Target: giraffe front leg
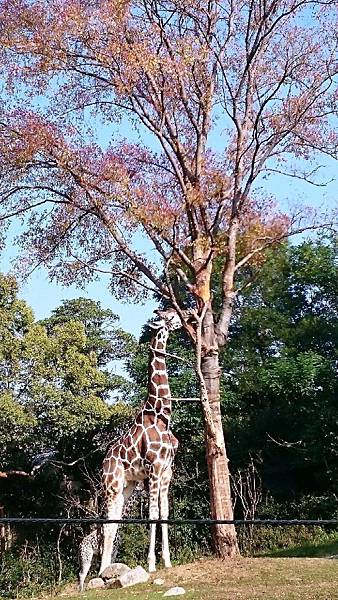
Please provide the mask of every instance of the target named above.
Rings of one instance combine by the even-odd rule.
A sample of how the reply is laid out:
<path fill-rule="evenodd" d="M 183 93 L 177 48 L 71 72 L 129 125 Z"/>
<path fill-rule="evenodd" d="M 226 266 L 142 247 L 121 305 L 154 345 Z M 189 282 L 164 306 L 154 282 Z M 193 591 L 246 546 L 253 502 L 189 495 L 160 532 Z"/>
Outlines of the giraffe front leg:
<path fill-rule="evenodd" d="M 132 501 L 130 501 L 135 489 L 135 482 L 131 482 L 123 489 L 124 504 L 123 511 L 121 515 L 122 517 L 126 517 L 131 509 L 130 505 Z M 115 535 L 111 558 L 110 560 L 110 564 L 114 563 L 116 559 L 121 541 L 121 535 L 118 529 Z"/>
<path fill-rule="evenodd" d="M 158 476 L 152 475 L 149 480 L 149 517 L 152 521 L 159 518 L 159 481 Z M 155 553 L 156 531 L 156 524 L 150 524 L 150 542 L 148 556 L 148 571 L 152 572 L 156 571 L 156 558 Z"/>
<path fill-rule="evenodd" d="M 113 547 L 114 542 L 118 528 L 118 523 L 114 523 L 112 524 L 105 524 L 103 527 L 103 548 L 100 571 L 99 572 L 99 576 L 111 563 L 111 559 Z M 122 492 L 116 494 L 115 498 L 111 500 L 108 506 L 107 515 L 107 519 L 121 519 L 124 501 L 124 497 Z"/>
<path fill-rule="evenodd" d="M 161 519 L 167 520 L 169 515 L 169 504 L 168 500 L 169 486 L 171 480 L 172 474 L 172 469 L 168 468 L 163 475 L 161 482 L 160 491 L 160 513 Z M 164 565 L 167 569 L 171 567 L 170 553 L 168 537 L 168 524 L 162 524 L 162 557 Z"/>

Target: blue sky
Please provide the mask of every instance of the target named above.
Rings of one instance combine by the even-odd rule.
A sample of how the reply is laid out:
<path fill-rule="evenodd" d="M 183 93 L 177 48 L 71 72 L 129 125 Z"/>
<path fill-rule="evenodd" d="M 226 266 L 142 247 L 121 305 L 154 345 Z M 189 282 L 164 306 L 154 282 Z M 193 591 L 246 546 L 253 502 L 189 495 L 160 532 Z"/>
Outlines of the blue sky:
<path fill-rule="evenodd" d="M 33 273 L 28 280 L 21 286 L 20 295 L 32 308 L 37 319 L 48 317 L 53 309 L 60 305 L 61 300 L 75 298 L 80 296 L 90 298 L 100 302 L 104 308 L 109 308 L 119 315 L 121 326 L 127 331 L 138 337 L 142 327 L 152 313 L 157 304 L 150 298 L 144 305 L 139 304 L 135 305 L 130 302 L 121 303 L 114 299 L 108 288 L 109 282 L 108 276 L 102 275 L 99 281 L 89 284 L 83 289 L 73 286 L 65 287 L 50 280 L 46 269 L 40 268 Z M 262 193 L 274 196 L 282 209 L 288 212 L 288 206 L 301 203 L 315 207 L 321 210 L 332 210 L 337 201 L 336 180 L 325 187 L 316 187 L 296 179 L 273 174 L 266 179 L 262 178 L 257 187 L 261 184 Z M 111 127 L 105 126 L 95 119 L 91 118 L 94 129 L 98 132 L 97 136 L 101 145 L 106 148 L 110 141 L 125 138 L 144 143 L 156 150 L 157 143 L 144 131 L 137 133 L 125 119 Z M 11 270 L 13 258 L 18 254 L 11 241 L 18 231 L 18 226 L 13 225 L 11 229 L 7 245 L 1 257 L 2 261 L 1 271 L 5 273 Z M 337 168 L 335 161 L 328 158 L 324 158 L 322 171 L 323 179 L 329 180 L 336 178 Z M 215 128 L 210 137 L 211 146 L 217 151 L 222 151 L 224 147 L 225 135 L 221 128 Z M 146 252 L 146 244 L 140 241 L 137 250 L 141 252 Z M 152 249 L 151 256 L 153 261 L 156 253 Z"/>
<path fill-rule="evenodd" d="M 89 283 L 84 290 L 75 286 L 66 287 L 49 280 L 48 274 L 45 269 L 39 267 L 22 286 L 20 290 L 20 295 L 32 308 L 37 319 L 45 318 L 50 315 L 52 310 L 60 305 L 61 301 L 65 299 L 76 298 L 80 296 L 100 301 L 104 308 L 109 308 L 119 315 L 121 326 L 127 331 L 138 337 L 144 323 L 151 315 L 156 305 L 152 299 L 148 300 L 145 305 L 119 302 L 114 299 L 108 288 L 109 281 L 108 277 L 103 275 L 98 282 Z M 264 189 L 275 196 L 281 205 L 286 208 L 288 202 L 301 201 L 319 208 L 333 208 L 336 194 L 336 182 L 332 182 L 327 188 L 317 188 L 293 179 L 273 177 L 264 182 Z M 9 242 L 2 256 L 2 272 L 8 272 L 11 268 L 11 261 L 16 255 L 16 250 Z M 325 172 L 329 178 L 334 176 L 335 165 L 327 165 Z M 144 247 L 138 249 L 143 252 Z"/>
<path fill-rule="evenodd" d="M 145 322 L 151 315 L 156 305 L 152 299 L 147 300 L 146 305 L 122 303 L 114 299 L 108 288 L 109 281 L 108 277 L 103 275 L 98 282 L 94 282 L 89 284 L 83 289 L 73 286 L 66 287 L 50 280 L 47 271 L 43 268 L 39 268 L 33 273 L 25 283 L 21 285 L 19 296 L 25 300 L 33 309 L 36 319 L 41 319 L 49 316 L 52 310 L 60 305 L 63 300 L 81 297 L 89 298 L 100 302 L 104 308 L 109 308 L 119 316 L 121 326 L 127 331 L 134 334 L 135 336 L 139 336 L 141 329 Z M 12 267 L 12 262 L 17 254 L 16 248 L 9 241 L 2 255 L 1 267 L 1 271 L 5 273 L 9 272 Z"/>
<path fill-rule="evenodd" d="M 113 298 L 108 288 L 109 279 L 103 275 L 100 281 L 87 285 L 85 289 L 80 289 L 73 286 L 67 288 L 49 280 L 46 270 L 42 268 L 34 272 L 26 283 L 21 287 L 20 294 L 33 309 L 37 319 L 49 316 L 52 310 L 58 306 L 62 300 L 82 296 L 100 301 L 104 307 L 108 307 L 120 316 L 122 328 L 138 336 L 145 321 L 150 317 L 155 305 L 154 301 L 150 299 L 145 305 L 134 305 L 126 299 L 126 303 L 122 304 Z M 314 187 L 298 180 L 274 175 L 266 179 L 261 179 L 262 189 L 266 193 L 274 196 L 283 210 L 287 210 L 289 204 L 302 203 L 324 209 L 332 209 L 337 200 L 336 181 L 332 182 L 325 188 Z M 82 116 L 85 131 L 88 124 L 92 127 L 95 137 L 102 146 L 106 147 L 110 142 L 125 138 L 148 145 L 156 151 L 158 144 L 144 129 L 137 132 L 127 119 L 123 118 L 119 121 L 109 126 L 91 113 L 88 109 L 84 109 Z M 217 151 L 222 152 L 226 141 L 224 116 L 223 121 L 219 119 L 210 136 L 210 146 Z M 2 257 L 1 271 L 8 272 L 11 268 L 11 262 L 16 254 L 16 249 L 11 246 L 12 234 Z M 330 180 L 336 176 L 336 164 L 327 157 L 322 162 L 324 168 L 322 172 L 324 179 Z M 38 96 L 29 99 L 37 109 L 46 110 L 49 101 L 46 96 Z M 23 97 L 19 89 L 12 99 L 14 104 Z M 56 90 L 51 82 L 50 94 L 51 98 Z M 144 251 L 144 246 L 140 244 L 139 251 Z M 6 100 L 12 101 L 9 95 Z"/>

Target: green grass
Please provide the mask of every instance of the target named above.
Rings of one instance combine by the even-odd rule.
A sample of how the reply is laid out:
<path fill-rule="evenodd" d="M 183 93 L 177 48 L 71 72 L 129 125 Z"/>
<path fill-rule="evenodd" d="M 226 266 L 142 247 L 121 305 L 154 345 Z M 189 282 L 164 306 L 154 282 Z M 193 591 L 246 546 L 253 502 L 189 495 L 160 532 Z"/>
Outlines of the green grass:
<path fill-rule="evenodd" d="M 224 561 L 209 559 L 200 560 L 190 564 L 178 566 L 166 571 L 159 571 L 155 576 L 165 578 L 165 585 L 160 587 L 152 585 L 151 580 L 146 584 L 122 590 L 108 590 L 86 591 L 81 594 L 65 590 L 62 595 L 67 596 L 67 600 L 159 600 L 167 589 L 174 585 L 180 585 L 186 589 L 184 600 L 338 600 L 338 560 L 333 559 L 299 558 L 242 558 L 234 560 Z"/>
<path fill-rule="evenodd" d="M 330 542 L 314 544 L 304 544 L 286 548 L 284 549 L 279 549 L 267 552 L 264 556 L 275 557 L 295 557 L 304 558 L 308 557 L 313 558 L 318 558 L 334 556 L 338 556 L 338 541 L 334 541 Z"/>

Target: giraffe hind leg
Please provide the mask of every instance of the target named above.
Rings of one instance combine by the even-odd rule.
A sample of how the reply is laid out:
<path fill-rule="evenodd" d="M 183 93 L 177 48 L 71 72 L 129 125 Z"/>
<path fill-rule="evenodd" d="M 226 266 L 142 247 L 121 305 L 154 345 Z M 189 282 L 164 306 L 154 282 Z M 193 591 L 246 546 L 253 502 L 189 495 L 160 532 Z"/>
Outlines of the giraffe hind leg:
<path fill-rule="evenodd" d="M 126 517 L 129 513 L 132 508 L 135 501 L 135 482 L 131 482 L 124 488 L 123 493 L 124 503 L 121 515 L 122 517 Z M 116 532 L 113 544 L 111 558 L 110 562 L 112 563 L 115 561 L 121 542 L 121 536 L 119 532 L 119 524 Z"/>
<path fill-rule="evenodd" d="M 121 536 L 119 532 L 120 531 L 117 531 L 114 542 L 111 558 L 111 563 L 113 563 L 117 560 L 116 559 L 121 542 Z"/>

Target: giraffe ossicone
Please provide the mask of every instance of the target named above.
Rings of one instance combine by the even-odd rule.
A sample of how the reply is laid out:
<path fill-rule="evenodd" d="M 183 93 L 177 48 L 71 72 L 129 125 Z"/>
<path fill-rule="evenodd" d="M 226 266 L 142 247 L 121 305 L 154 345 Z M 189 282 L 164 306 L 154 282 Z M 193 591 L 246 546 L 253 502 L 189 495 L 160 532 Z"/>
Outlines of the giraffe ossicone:
<path fill-rule="evenodd" d="M 165 360 L 166 346 L 169 332 L 182 327 L 182 321 L 174 309 L 155 311 L 157 317 L 150 322 L 150 326 L 154 331 L 150 346 L 150 354 L 148 378 L 148 391 L 146 399 L 129 430 L 116 442 L 111 445 L 103 462 L 103 485 L 105 492 L 108 519 L 121 519 L 124 504 L 132 493 L 137 482 L 148 479 L 149 493 L 149 516 L 150 520 L 168 519 L 169 511 L 168 494 L 169 486 L 172 476 L 172 465 L 178 446 L 178 441 L 170 430 L 171 410 L 171 397 Z M 105 524 L 103 530 L 103 548 L 100 574 L 109 564 L 118 524 Z M 156 524 L 150 524 L 150 540 L 148 558 L 148 568 L 150 572 L 156 570 L 155 544 L 156 532 Z M 162 524 L 162 557 L 165 567 L 171 566 L 168 538 L 168 524 Z"/>

